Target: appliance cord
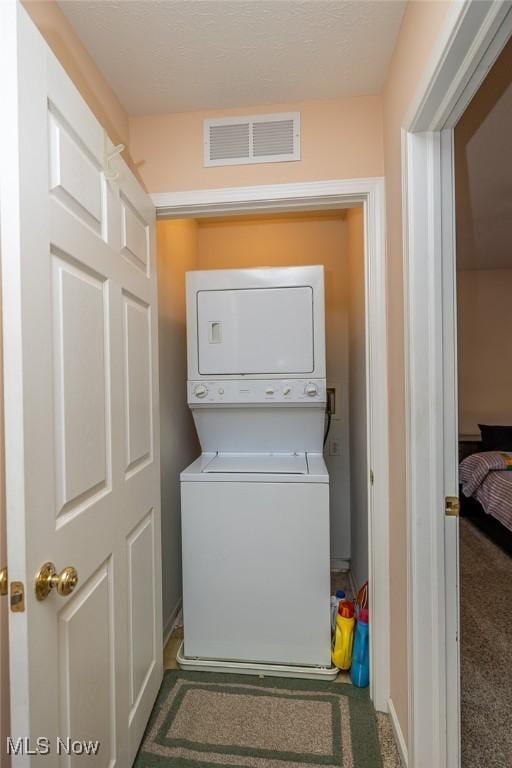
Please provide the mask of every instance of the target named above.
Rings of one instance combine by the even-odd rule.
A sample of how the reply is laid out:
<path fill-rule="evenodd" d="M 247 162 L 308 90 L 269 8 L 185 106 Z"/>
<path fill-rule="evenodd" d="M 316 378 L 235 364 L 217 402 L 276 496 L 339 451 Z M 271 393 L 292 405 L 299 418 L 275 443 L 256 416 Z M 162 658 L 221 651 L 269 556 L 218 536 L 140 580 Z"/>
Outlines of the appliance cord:
<path fill-rule="evenodd" d="M 323 447 L 325 447 L 330 429 L 331 425 L 331 420 L 332 416 L 331 413 L 330 408 L 326 408 L 327 421 L 326 428 L 325 430 L 323 443 Z"/>

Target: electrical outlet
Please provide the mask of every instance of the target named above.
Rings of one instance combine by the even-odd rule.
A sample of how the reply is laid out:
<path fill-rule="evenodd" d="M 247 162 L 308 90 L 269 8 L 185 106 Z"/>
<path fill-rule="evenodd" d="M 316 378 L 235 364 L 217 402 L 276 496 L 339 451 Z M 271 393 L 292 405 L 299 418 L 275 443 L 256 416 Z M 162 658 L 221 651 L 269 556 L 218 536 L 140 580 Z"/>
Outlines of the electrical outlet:
<path fill-rule="evenodd" d="M 330 456 L 337 456 L 341 455 L 341 444 L 340 439 L 336 437 L 332 437 L 330 440 L 330 445 L 329 452 Z"/>
<path fill-rule="evenodd" d="M 326 408 L 327 412 L 331 414 L 332 419 L 336 420 L 340 418 L 340 402 L 339 400 L 340 386 L 338 382 L 333 382 L 327 381 L 326 394 L 327 399 Z"/>

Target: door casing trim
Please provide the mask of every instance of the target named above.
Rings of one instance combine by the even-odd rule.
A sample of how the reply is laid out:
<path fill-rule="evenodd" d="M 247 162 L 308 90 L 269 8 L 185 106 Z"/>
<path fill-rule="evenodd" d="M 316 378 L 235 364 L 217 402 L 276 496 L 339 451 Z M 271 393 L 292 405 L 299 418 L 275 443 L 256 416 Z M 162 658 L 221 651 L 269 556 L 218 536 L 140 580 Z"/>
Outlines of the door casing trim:
<path fill-rule="evenodd" d="M 362 206 L 364 214 L 365 244 L 366 351 L 367 375 L 366 383 L 368 466 L 374 472 L 374 485 L 368 482 L 370 603 L 373 607 L 371 630 L 371 674 L 370 693 L 376 710 L 387 712 L 390 686 L 389 567 L 389 488 L 387 358 L 387 306 L 384 179 L 379 177 L 240 187 L 152 194 L 152 198 L 157 210 L 157 218 L 195 218 L 247 214 L 321 210 Z"/>
<path fill-rule="evenodd" d="M 512 33 L 512 12 L 510 2 L 461 0 L 452 4 L 427 72 L 402 130 L 402 161 L 406 385 L 406 432 L 407 515 L 409 724 L 408 753 L 409 768 L 457 768 L 460 764 L 459 678 L 457 573 L 458 519 L 444 516 L 444 497 L 458 494 L 457 453 L 456 304 L 453 129 Z"/>

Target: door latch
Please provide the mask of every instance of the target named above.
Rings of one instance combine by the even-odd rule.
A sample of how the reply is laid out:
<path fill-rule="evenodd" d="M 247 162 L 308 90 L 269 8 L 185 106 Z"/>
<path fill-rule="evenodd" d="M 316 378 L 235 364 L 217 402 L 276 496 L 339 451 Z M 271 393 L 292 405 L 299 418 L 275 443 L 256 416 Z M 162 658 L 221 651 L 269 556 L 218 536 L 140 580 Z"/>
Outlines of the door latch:
<path fill-rule="evenodd" d="M 0 568 L 0 596 L 6 596 L 8 593 L 8 571 L 7 567 Z"/>
<path fill-rule="evenodd" d="M 10 586 L 10 607 L 12 612 L 22 612 L 25 610 L 24 589 L 23 583 L 18 581 L 13 581 Z M 6 596 L 9 594 L 8 567 L 3 567 L 0 571 L 0 596 Z"/>
<path fill-rule="evenodd" d="M 459 517 L 460 509 L 460 501 L 458 497 L 450 496 L 445 497 L 445 516 Z"/>
<path fill-rule="evenodd" d="M 24 612 L 25 608 L 24 587 L 23 583 L 19 581 L 12 581 L 10 587 L 10 605 L 12 613 Z"/>

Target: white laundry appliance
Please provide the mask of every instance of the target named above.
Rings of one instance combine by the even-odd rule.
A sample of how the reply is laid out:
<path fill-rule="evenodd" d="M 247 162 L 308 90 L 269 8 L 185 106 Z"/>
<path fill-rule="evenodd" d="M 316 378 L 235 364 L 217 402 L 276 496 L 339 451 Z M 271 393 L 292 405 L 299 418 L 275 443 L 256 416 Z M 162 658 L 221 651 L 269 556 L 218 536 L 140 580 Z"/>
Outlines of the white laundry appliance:
<path fill-rule="evenodd" d="M 187 323 L 188 395 L 203 454 L 181 474 L 184 642 L 177 659 L 183 668 L 329 678 L 337 674 L 330 661 L 329 479 L 322 452 L 326 397 L 324 283 L 322 266 L 187 272 Z"/>

